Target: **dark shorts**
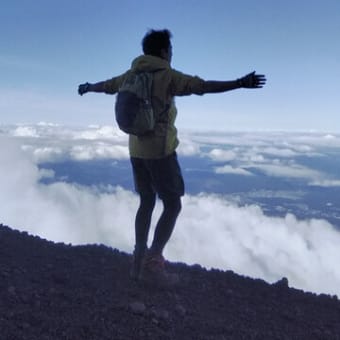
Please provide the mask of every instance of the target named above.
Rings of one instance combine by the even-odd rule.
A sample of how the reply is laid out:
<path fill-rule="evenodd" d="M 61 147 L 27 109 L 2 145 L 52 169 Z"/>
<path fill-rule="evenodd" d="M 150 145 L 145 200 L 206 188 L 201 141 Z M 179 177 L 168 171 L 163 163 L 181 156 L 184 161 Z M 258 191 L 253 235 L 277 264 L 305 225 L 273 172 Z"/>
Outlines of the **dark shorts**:
<path fill-rule="evenodd" d="M 161 199 L 176 196 L 184 196 L 184 183 L 180 167 L 178 161 L 176 152 L 162 159 L 144 159 L 131 157 L 131 161 L 133 172 L 135 187 L 136 192 L 140 194 L 148 194 L 157 193 Z"/>

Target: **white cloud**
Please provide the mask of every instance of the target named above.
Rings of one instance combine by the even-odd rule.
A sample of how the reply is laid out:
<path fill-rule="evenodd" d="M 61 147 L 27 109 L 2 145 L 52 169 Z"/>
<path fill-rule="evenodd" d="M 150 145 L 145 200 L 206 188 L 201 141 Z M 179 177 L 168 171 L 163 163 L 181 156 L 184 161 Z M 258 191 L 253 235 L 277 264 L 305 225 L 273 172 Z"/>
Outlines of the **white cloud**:
<path fill-rule="evenodd" d="M 199 144 L 194 142 L 187 136 L 182 136 L 184 137 L 180 137 L 180 142 L 179 146 L 177 150 L 178 154 L 182 155 L 183 156 L 190 156 L 199 155 L 201 152 Z"/>
<path fill-rule="evenodd" d="M 13 136 L 18 137 L 32 137 L 36 138 L 39 137 L 39 136 L 35 128 L 30 126 L 18 126 L 13 132 Z"/>
<path fill-rule="evenodd" d="M 274 147 L 265 147 L 261 152 L 265 154 L 272 155 L 278 157 L 293 157 L 297 155 L 298 154 L 294 151 L 292 149 L 283 147 L 284 148 Z"/>
<path fill-rule="evenodd" d="M 225 165 L 225 166 L 215 168 L 215 172 L 218 174 L 232 174 L 239 175 L 252 176 L 252 173 L 242 168 L 239 168 L 233 167 L 229 165 Z"/>
<path fill-rule="evenodd" d="M 286 190 L 269 190 L 261 189 L 263 190 L 258 190 L 249 192 L 247 193 L 247 197 L 258 198 L 267 198 L 265 199 L 272 198 L 282 198 L 286 200 L 297 200 L 302 198 L 305 194 L 306 193 L 300 190 L 290 190 L 292 191 Z"/>
<path fill-rule="evenodd" d="M 332 140 L 336 139 L 336 136 L 331 134 L 328 134 L 324 136 L 324 139 L 331 140 Z"/>
<path fill-rule="evenodd" d="M 311 220 L 299 221 L 292 215 L 288 215 L 284 218 L 266 217 L 258 206 L 239 207 L 217 196 L 210 195 L 202 196 L 186 196 L 184 200 L 184 211 L 179 220 L 173 239 L 168 248 L 168 254 L 173 259 L 179 258 L 183 261 L 189 263 L 199 263 L 209 267 L 217 267 L 225 269 L 230 269 L 242 274 L 262 278 L 270 282 L 274 282 L 283 276 L 287 277 L 291 285 L 308 291 L 335 293 L 339 295 L 340 271 L 337 261 L 340 255 L 338 244 L 340 240 L 340 233 L 327 222 L 322 220 Z"/>
<path fill-rule="evenodd" d="M 23 125 L 6 128 L 5 134 L 16 138 L 21 141 L 22 148 L 34 159 L 36 163 L 49 162 L 54 162 L 66 160 L 119 159 L 129 159 L 128 144 L 128 136 L 113 126 L 90 126 L 86 128 L 70 128 L 49 123 L 40 123 L 36 125 Z"/>
<path fill-rule="evenodd" d="M 340 147 L 340 134 L 328 134 L 313 132 L 283 132 L 268 131 L 264 132 L 233 132 L 199 133 L 191 132 L 191 139 L 200 144 L 209 145 L 225 145 L 248 149 L 252 148 L 254 152 L 260 153 L 263 151 L 272 154 L 282 149 L 283 157 L 294 153 L 313 156 L 318 151 L 314 148 L 327 147 Z"/>
<path fill-rule="evenodd" d="M 80 145 L 72 147 L 70 151 L 70 155 L 72 159 L 77 160 L 84 160 L 105 159 L 129 159 L 129 154 L 128 147 L 120 145 L 112 145 L 105 143 L 97 142 L 90 145 Z"/>
<path fill-rule="evenodd" d="M 267 176 L 282 177 L 296 178 L 305 179 L 312 179 L 321 178 L 322 174 L 319 172 L 294 163 L 292 162 L 287 164 L 283 163 L 278 160 L 274 160 L 272 164 L 258 164 L 251 166 L 264 172 Z"/>
<path fill-rule="evenodd" d="M 313 186 L 328 187 L 340 187 L 340 180 L 325 179 L 321 179 L 319 180 L 315 180 L 309 183 L 309 185 Z"/>
<path fill-rule="evenodd" d="M 250 150 L 246 150 L 239 156 L 239 160 L 245 163 L 251 164 L 256 163 L 263 163 L 267 162 L 267 161 L 263 155 L 258 153 L 259 152 L 252 149 Z"/>
<path fill-rule="evenodd" d="M 95 140 L 111 140 L 117 142 L 123 143 L 127 143 L 128 136 L 123 132 L 119 129 L 113 126 L 95 126 L 91 125 L 87 129 L 83 129 L 74 133 L 73 139 L 78 140 L 76 139 Z"/>
<path fill-rule="evenodd" d="M 56 183 L 49 185 L 45 185 L 39 182 L 40 178 L 53 175 L 53 173 L 40 172 L 29 156 L 21 150 L 20 145 L 11 139 L 0 138 L 0 185 L 1 189 L 0 196 L 0 202 L 2 214 L 2 222 L 14 227 L 26 229 L 33 233 L 52 240 L 76 243 L 99 242 L 111 244 L 124 250 L 128 249 L 131 245 L 133 234 L 133 228 L 127 230 L 125 225 L 133 225 L 133 215 L 137 205 L 137 198 L 133 193 L 117 188 L 112 188 L 112 193 L 101 193 L 93 189 L 65 183 Z"/>
<path fill-rule="evenodd" d="M 229 161 L 231 161 L 235 159 L 237 155 L 237 154 L 235 151 L 231 150 L 226 150 L 215 148 L 208 153 L 208 155 L 212 160 L 220 162 Z"/>
<path fill-rule="evenodd" d="M 43 147 L 38 147 L 34 149 L 32 146 L 23 146 L 23 150 L 24 150 L 28 151 L 30 148 L 36 162 L 39 163 L 53 161 L 62 160 L 64 156 L 64 153 L 62 148 L 58 147 L 53 147 L 49 146 Z"/>
<path fill-rule="evenodd" d="M 340 294 L 340 268 L 337 263 L 340 256 L 340 233 L 327 222 L 323 220 L 298 220 L 292 215 L 288 215 L 284 218 L 276 218 L 265 216 L 262 210 L 256 206 L 241 207 L 231 203 L 225 198 L 214 195 L 184 196 L 183 203 L 183 210 L 170 243 L 165 251 L 168 259 L 190 263 L 199 263 L 204 266 L 225 269 L 231 269 L 239 273 L 273 282 L 284 276 L 288 278 L 291 286 L 313 291 Z M 133 228 L 135 212 L 138 206 L 138 198 L 134 193 L 118 188 L 106 188 L 105 194 L 97 189 L 58 182 L 47 186 L 38 181 L 42 176 L 53 175 L 40 172 L 30 155 L 23 151 L 19 142 L 12 138 L 0 137 L 0 190 L 1 222 L 55 241 L 71 242 L 75 244 L 90 243 L 102 243 L 127 251 L 132 252 L 134 232 Z M 159 215 L 161 207 L 158 203 L 154 216 L 154 223 Z"/>

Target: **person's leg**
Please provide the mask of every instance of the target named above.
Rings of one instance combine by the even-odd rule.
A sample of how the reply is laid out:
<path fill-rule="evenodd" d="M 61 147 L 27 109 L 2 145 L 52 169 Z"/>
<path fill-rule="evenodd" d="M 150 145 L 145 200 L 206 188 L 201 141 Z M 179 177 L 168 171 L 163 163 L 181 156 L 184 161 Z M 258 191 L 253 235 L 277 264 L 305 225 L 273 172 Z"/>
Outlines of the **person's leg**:
<path fill-rule="evenodd" d="M 174 229 L 177 218 L 181 210 L 181 198 L 184 194 L 184 183 L 180 167 L 176 153 L 174 153 L 162 159 L 153 161 L 148 164 L 155 189 L 163 203 L 163 211 L 156 226 L 150 253 L 161 256 L 165 246 L 169 240 Z"/>
<path fill-rule="evenodd" d="M 148 281 L 163 287 L 172 287 L 178 284 L 180 281 L 178 274 L 169 272 L 166 269 L 166 265 L 165 260 L 162 254 L 165 246 L 169 240 L 174 228 L 176 221 L 181 209 L 181 200 L 180 196 L 173 196 L 170 198 L 162 198 L 163 204 L 164 206 L 163 211 L 156 226 L 154 237 L 151 248 L 145 258 L 144 271 L 144 278 Z"/>
<path fill-rule="evenodd" d="M 179 282 L 179 278 L 177 274 L 173 273 L 168 273 L 165 267 L 165 261 L 162 253 L 173 232 L 177 218 L 181 210 L 181 197 L 184 193 L 184 183 L 176 153 L 159 160 L 150 160 L 147 164 L 154 188 L 163 203 L 163 211 L 157 223 L 151 247 L 145 259 L 143 275 L 145 279 L 155 283 L 167 286 L 171 286 Z"/>
<path fill-rule="evenodd" d="M 156 199 L 156 195 L 153 193 L 146 194 L 140 194 L 140 204 L 136 214 L 135 223 L 135 252 L 144 253 L 147 247 L 148 236 L 150 228 L 151 221 L 153 210 L 155 206 Z"/>
<path fill-rule="evenodd" d="M 130 274 L 133 279 L 138 280 L 140 279 L 144 256 L 147 248 L 147 244 L 152 214 L 155 205 L 156 195 L 152 185 L 152 181 L 144 160 L 137 158 L 131 158 L 134 180 L 136 192 L 138 192 L 140 197 L 140 204 L 135 217 L 135 236 L 134 259 L 132 269 Z"/>
<path fill-rule="evenodd" d="M 165 246 L 169 240 L 171 236 L 174 229 L 177 218 L 181 210 L 181 200 L 180 196 L 172 196 L 174 197 L 162 198 L 163 204 L 163 211 L 157 223 L 152 244 L 150 249 L 150 253 L 157 255 L 162 255 Z"/>

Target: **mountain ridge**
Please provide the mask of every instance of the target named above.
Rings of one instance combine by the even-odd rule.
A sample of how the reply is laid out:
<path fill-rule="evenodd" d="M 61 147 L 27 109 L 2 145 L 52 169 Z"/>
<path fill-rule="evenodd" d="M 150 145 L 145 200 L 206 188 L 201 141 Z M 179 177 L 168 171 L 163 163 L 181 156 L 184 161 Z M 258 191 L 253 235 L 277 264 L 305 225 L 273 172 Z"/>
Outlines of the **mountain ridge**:
<path fill-rule="evenodd" d="M 208 270 L 198 265 L 189 266 L 183 263 L 166 263 L 168 270 L 180 275 L 181 281 L 179 285 L 171 289 L 136 283 L 130 280 L 129 273 L 132 255 L 106 246 L 93 244 L 76 246 L 52 242 L 0 224 L 0 340 L 62 339 L 121 340 L 137 339 L 166 340 L 288 339 L 340 339 L 340 302 L 337 297 L 324 294 L 318 295 L 289 287 L 285 278 L 273 284 L 239 275 L 230 271 Z"/>

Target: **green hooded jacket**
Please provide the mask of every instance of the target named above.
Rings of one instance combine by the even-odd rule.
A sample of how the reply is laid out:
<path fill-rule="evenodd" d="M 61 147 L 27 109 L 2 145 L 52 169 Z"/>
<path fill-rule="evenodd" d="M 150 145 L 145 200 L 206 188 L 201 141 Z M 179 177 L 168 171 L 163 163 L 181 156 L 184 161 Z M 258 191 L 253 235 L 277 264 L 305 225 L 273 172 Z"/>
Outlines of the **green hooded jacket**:
<path fill-rule="evenodd" d="M 104 86 L 105 93 L 109 94 L 113 94 L 117 93 L 123 81 L 129 72 L 142 72 L 140 71 L 154 72 L 152 91 L 152 103 L 156 118 L 156 127 L 154 132 L 148 136 L 138 137 L 133 135 L 129 135 L 129 148 L 130 156 L 145 159 L 157 159 L 165 157 L 175 151 L 179 143 L 177 135 L 177 130 L 175 126 L 175 120 L 177 115 L 177 111 L 174 100 L 174 96 L 182 96 L 194 94 L 201 95 L 204 93 L 204 80 L 196 76 L 187 75 L 173 69 L 167 60 L 157 57 L 149 55 L 143 55 L 136 58 L 132 63 L 131 69 L 121 75 L 105 81 Z"/>

